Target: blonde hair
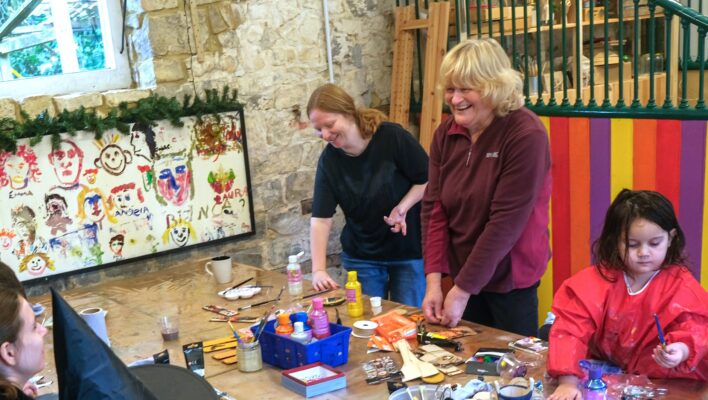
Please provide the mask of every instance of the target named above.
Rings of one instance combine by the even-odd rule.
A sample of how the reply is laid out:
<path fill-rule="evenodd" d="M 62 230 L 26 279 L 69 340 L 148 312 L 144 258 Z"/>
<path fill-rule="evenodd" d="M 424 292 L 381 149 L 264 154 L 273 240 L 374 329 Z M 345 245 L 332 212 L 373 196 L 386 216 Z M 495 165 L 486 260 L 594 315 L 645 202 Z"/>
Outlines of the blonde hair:
<path fill-rule="evenodd" d="M 373 136 L 380 124 L 387 119 L 386 115 L 380 111 L 375 109 L 364 107 L 357 108 L 351 96 L 339 86 L 332 84 L 325 84 L 316 89 L 311 95 L 307 105 L 307 112 L 308 118 L 313 109 L 329 113 L 334 113 L 352 117 L 356 124 L 360 132 L 363 139 L 367 139 Z"/>
<path fill-rule="evenodd" d="M 460 43 L 448 52 L 442 61 L 439 78 L 440 89 L 444 90 L 449 87 L 468 88 L 477 90 L 493 109 L 495 114 L 501 117 L 506 115 L 510 112 L 519 109 L 523 104 L 523 85 L 520 73 L 512 68 L 508 57 L 498 42 L 493 39 L 487 38 L 483 39 L 471 39 Z"/>

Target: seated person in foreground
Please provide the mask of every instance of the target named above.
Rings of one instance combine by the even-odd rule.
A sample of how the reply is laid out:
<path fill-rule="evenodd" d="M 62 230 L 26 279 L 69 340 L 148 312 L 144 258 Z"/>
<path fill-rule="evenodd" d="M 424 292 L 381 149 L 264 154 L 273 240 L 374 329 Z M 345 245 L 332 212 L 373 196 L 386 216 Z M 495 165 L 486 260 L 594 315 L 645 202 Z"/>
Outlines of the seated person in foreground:
<path fill-rule="evenodd" d="M 644 374 L 651 378 L 686 378 L 706 381 L 708 375 L 708 295 L 688 270 L 683 254 L 685 239 L 670 201 L 655 191 L 633 191 L 624 189 L 616 198 L 607 212 L 602 233 L 593 248 L 597 265 L 584 270 L 565 281 L 555 296 L 552 309 L 556 319 L 551 329 L 547 369 L 550 376 L 559 378 L 559 386 L 548 400 L 580 400 L 582 396 L 577 384 L 584 374 L 578 364 L 581 359 L 592 358 L 611 361 L 630 374 Z M 655 313 L 658 317 L 665 333 L 666 346 L 662 348 L 654 320 Z"/>
<path fill-rule="evenodd" d="M 23 389 L 30 378 L 45 367 L 44 350 L 44 337 L 47 333 L 47 329 L 36 321 L 31 307 L 27 300 L 16 290 L 3 289 L 0 293 L 0 400 L 29 399 L 33 398 L 24 391 L 30 392 L 34 396 L 36 392 L 30 389 Z"/>

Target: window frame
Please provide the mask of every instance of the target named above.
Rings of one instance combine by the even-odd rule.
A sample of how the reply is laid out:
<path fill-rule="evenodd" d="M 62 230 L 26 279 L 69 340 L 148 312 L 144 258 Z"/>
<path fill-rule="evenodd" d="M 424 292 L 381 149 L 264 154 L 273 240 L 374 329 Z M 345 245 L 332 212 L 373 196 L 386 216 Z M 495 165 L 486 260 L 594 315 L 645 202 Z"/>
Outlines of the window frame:
<path fill-rule="evenodd" d="M 19 100 L 26 97 L 42 95 L 56 96 L 79 93 L 101 92 L 116 89 L 123 89 L 130 88 L 133 82 L 130 64 L 127 53 L 127 45 L 121 55 L 120 51 L 122 34 L 122 12 L 120 0 L 97 0 L 101 22 L 102 33 L 106 23 L 109 28 L 103 35 L 106 68 L 98 70 L 67 73 L 49 76 L 33 77 L 4 81 L 0 81 L 0 98 L 12 98 Z M 102 6 L 106 12 L 101 10 Z"/>

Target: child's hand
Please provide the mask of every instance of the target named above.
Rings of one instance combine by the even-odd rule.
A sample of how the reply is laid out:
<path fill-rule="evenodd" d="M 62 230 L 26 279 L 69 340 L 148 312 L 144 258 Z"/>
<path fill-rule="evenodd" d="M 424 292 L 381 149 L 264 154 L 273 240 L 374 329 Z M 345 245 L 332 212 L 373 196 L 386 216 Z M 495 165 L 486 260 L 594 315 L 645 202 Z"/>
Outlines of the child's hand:
<path fill-rule="evenodd" d="M 547 398 L 547 400 L 581 400 L 582 396 L 581 392 L 576 385 L 568 384 L 559 384 L 554 393 Z"/>
<path fill-rule="evenodd" d="M 689 350 L 687 345 L 681 342 L 677 342 L 666 345 L 666 350 L 659 344 L 653 351 L 653 359 L 661 366 L 665 368 L 674 368 L 687 359 L 689 355 Z"/>
<path fill-rule="evenodd" d="M 554 393 L 549 396 L 546 400 L 582 400 L 582 394 L 578 386 L 578 378 L 575 376 L 570 375 L 559 377 L 559 384 Z"/>

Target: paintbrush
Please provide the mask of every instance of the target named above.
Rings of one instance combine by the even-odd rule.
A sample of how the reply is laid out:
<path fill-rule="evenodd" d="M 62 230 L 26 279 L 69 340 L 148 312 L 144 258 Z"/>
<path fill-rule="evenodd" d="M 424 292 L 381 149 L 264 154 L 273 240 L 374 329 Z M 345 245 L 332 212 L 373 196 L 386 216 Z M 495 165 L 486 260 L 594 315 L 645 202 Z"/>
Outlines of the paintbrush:
<path fill-rule="evenodd" d="M 283 286 L 280 291 L 275 303 L 273 304 L 269 310 L 267 310 L 262 319 L 256 331 L 256 333 L 254 337 L 254 341 L 257 342 L 259 339 L 264 329 L 267 322 L 269 316 L 273 311 L 277 305 L 280 299 L 285 287 Z"/>
<path fill-rule="evenodd" d="M 654 317 L 656 326 L 658 331 L 658 336 L 663 350 L 666 350 L 666 343 L 664 335 L 664 333 L 660 324 L 658 316 L 655 312 Z"/>
<path fill-rule="evenodd" d="M 280 292 L 278 296 L 276 298 L 255 303 L 237 308 L 237 311 L 241 311 L 255 307 L 273 302 L 277 302 L 280 300 L 284 287 L 282 287 Z"/>
<path fill-rule="evenodd" d="M 230 327 L 232 331 L 234 336 L 239 344 L 241 343 L 241 339 L 235 328 L 232 324 L 231 321 L 227 321 L 229 326 Z"/>
<path fill-rule="evenodd" d="M 245 281 L 240 282 L 235 285 L 223 290 L 222 292 L 226 292 L 230 290 L 235 289 L 239 287 L 252 280 L 254 278 L 252 277 L 249 278 L 244 280 Z"/>
<path fill-rule="evenodd" d="M 332 291 L 333 289 L 330 288 L 319 292 L 306 295 L 303 296 L 298 299 L 305 299 L 318 296 L 319 295 L 327 293 Z"/>

